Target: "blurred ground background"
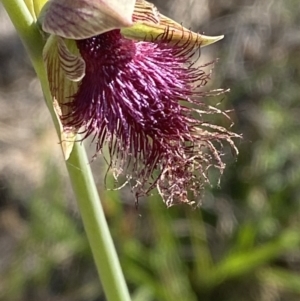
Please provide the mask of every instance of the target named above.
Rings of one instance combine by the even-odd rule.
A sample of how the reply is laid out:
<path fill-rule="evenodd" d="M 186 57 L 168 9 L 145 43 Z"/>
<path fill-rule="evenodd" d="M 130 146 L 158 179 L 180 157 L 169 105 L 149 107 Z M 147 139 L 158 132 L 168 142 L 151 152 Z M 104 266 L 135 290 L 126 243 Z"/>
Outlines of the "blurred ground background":
<path fill-rule="evenodd" d="M 154 2 L 161 11 L 194 30 L 210 35 L 225 34 L 226 39 L 202 51 L 201 63 L 216 57 L 221 58 L 215 69 L 213 87 L 231 88 L 231 92 L 221 105 L 225 108 L 233 108 L 234 130 L 243 134 L 243 140 L 238 142 L 240 154 L 236 160 L 228 155 L 226 171 L 219 187 L 206 190 L 201 209 L 196 210 L 183 206 L 166 209 L 159 198 L 154 196 L 140 203 L 139 213 L 135 210 L 133 197 L 126 190 L 115 192 L 103 191 L 103 167 L 100 159 L 93 163 L 93 168 L 112 233 L 134 301 L 216 301 L 292 301 L 300 300 L 300 141 L 299 137 L 300 129 L 300 7 L 298 1 L 232 0 L 166 0 Z M 15 301 L 100 301 L 104 299 L 67 177 L 58 142 L 37 81 L 24 50 L 0 4 L 0 300 Z"/>

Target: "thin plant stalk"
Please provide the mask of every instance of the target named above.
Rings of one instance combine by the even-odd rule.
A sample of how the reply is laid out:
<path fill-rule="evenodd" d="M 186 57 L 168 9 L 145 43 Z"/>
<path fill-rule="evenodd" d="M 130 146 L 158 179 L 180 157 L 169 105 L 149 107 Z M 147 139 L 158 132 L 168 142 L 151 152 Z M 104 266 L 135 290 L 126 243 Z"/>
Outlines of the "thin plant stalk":
<path fill-rule="evenodd" d="M 83 222 L 84 226 L 94 258 L 99 276 L 107 299 L 109 301 L 129 301 L 130 297 L 115 248 L 108 227 L 88 161 L 84 146 L 78 143 L 75 143 L 73 151 L 69 159 L 66 164 Z M 41 84 L 45 99 L 55 125 L 58 135 L 60 135 L 60 128 L 52 104 L 52 100 L 42 56 L 44 41 L 34 21 L 23 0 L 1 0 L 11 20 L 24 44 Z"/>

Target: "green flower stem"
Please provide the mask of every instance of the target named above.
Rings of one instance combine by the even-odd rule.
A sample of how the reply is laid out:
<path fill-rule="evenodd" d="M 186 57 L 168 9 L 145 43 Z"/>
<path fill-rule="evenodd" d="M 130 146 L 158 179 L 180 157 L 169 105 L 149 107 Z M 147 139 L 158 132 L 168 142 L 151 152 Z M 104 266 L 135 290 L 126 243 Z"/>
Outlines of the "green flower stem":
<path fill-rule="evenodd" d="M 108 227 L 95 184 L 88 161 L 84 147 L 78 143 L 75 143 L 73 151 L 69 159 L 66 164 L 86 232 L 106 297 L 108 301 L 129 301 L 130 297 L 111 236 Z M 44 41 L 34 21 L 23 0 L 1 0 L 28 52 L 30 58 L 37 75 L 40 80 L 46 101 L 48 107 L 55 125 L 58 135 L 60 135 L 60 128 L 52 105 L 52 101 L 42 57 L 42 53 Z"/>

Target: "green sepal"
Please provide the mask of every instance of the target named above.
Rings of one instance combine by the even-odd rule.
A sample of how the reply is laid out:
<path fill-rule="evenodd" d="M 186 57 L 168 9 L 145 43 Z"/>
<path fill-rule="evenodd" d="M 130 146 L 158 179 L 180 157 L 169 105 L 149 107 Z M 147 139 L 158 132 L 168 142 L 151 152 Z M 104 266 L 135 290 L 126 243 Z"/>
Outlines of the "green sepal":
<path fill-rule="evenodd" d="M 33 18 L 36 21 L 41 11 L 45 4 L 48 0 L 24 0 L 25 3 Z"/>

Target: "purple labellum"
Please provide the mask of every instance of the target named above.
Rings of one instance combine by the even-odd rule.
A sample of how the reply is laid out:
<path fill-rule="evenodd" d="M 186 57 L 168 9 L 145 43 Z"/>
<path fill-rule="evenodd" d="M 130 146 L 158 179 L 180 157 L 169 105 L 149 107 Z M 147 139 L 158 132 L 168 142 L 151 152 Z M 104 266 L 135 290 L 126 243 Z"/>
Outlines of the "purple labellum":
<path fill-rule="evenodd" d="M 199 117 L 195 118 L 195 113 L 204 112 L 206 107 L 200 99 L 208 94 L 198 89 L 209 81 L 209 75 L 200 68 L 193 65 L 192 56 L 199 50 L 188 40 L 185 44 L 172 43 L 172 33 L 166 32 L 162 37 L 152 42 L 138 42 L 124 38 L 118 30 L 113 30 L 91 38 L 76 41 L 80 54 L 86 65 L 85 74 L 77 92 L 68 104 L 71 108 L 70 113 L 62 117 L 65 126 L 83 130 L 85 138 L 92 135 L 97 144 L 97 152 L 101 152 L 104 145 L 108 145 L 111 166 L 135 181 L 135 189 L 137 197 L 148 194 L 151 189 L 157 187 L 167 205 L 183 202 L 189 202 L 188 190 L 196 196 L 207 179 L 207 169 L 213 165 L 221 170 L 225 167 L 213 142 L 225 140 L 233 147 L 232 138 L 238 136 L 220 127 L 203 123 Z"/>

